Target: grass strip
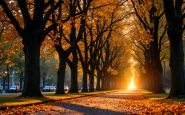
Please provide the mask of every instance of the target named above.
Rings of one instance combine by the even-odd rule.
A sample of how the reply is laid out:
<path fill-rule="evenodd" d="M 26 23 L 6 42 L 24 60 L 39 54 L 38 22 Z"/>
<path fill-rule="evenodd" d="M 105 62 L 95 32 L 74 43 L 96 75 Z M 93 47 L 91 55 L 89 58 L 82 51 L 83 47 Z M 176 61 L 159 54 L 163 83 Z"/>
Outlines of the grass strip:
<path fill-rule="evenodd" d="M 150 99 L 154 99 L 152 100 L 157 99 L 163 99 L 167 97 L 168 95 L 168 93 L 153 93 L 150 91 L 142 89 L 139 89 L 139 92 L 147 98 Z"/>
<path fill-rule="evenodd" d="M 55 92 L 47 92 L 47 93 L 45 92 L 43 93 L 44 97 L 33 98 L 27 97 L 17 97 L 21 94 L 14 94 L 0 95 L 0 110 L 5 110 L 7 107 L 10 108 L 18 106 L 29 106 L 34 104 L 34 105 L 46 103 L 51 102 L 62 100 L 78 98 L 86 96 L 89 96 L 98 94 L 102 94 L 114 92 L 118 91 L 120 90 L 111 90 L 109 91 L 104 91 L 88 92 L 73 93 L 59 94 L 55 94 Z"/>
<path fill-rule="evenodd" d="M 150 91 L 142 89 L 139 89 L 139 92 L 144 96 L 149 99 L 156 101 L 162 102 L 163 104 L 163 102 L 166 103 L 180 103 L 185 102 L 185 98 L 177 98 L 167 99 L 167 97 L 170 91 L 168 90 L 170 89 L 166 90 L 166 93 L 153 93 Z"/>

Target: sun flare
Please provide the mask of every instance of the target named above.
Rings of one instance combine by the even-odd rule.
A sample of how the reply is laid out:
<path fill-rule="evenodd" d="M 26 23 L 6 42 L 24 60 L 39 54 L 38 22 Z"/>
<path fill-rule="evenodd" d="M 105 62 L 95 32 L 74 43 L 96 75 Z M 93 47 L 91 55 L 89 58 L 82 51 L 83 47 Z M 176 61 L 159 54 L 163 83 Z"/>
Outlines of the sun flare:
<path fill-rule="evenodd" d="M 135 87 L 134 82 L 134 76 L 132 76 L 130 84 L 128 87 L 128 89 L 132 89 L 132 90 L 137 88 Z"/>
<path fill-rule="evenodd" d="M 128 87 L 128 89 L 134 90 L 135 88 L 136 90 L 136 87 L 134 83 L 135 72 L 135 68 L 133 67 L 138 63 L 132 59 L 134 58 L 131 58 L 130 61 L 131 65 L 132 63 L 131 67 L 131 71 L 133 76 L 131 78 L 130 83 Z"/>

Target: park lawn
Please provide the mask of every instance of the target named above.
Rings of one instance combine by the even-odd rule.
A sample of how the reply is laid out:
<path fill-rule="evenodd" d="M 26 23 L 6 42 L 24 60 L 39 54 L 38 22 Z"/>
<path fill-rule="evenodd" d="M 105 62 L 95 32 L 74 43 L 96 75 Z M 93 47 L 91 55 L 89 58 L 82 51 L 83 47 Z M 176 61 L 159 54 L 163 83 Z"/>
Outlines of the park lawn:
<path fill-rule="evenodd" d="M 152 100 L 166 103 L 178 103 L 185 102 L 185 98 L 180 98 L 166 99 L 170 91 L 168 90 L 166 90 L 166 93 L 163 93 L 155 94 L 149 91 L 141 89 L 139 89 L 139 92 L 147 98 Z"/>
<path fill-rule="evenodd" d="M 11 107 L 27 105 L 39 104 L 43 103 L 56 101 L 66 99 L 78 98 L 79 97 L 87 96 L 99 94 L 108 93 L 118 91 L 120 90 L 112 90 L 108 91 L 102 91 L 90 92 L 84 93 L 86 92 L 78 93 L 74 93 L 60 94 L 56 95 L 55 92 L 45 92 L 43 93 L 44 97 L 32 98 L 26 97 L 22 98 L 24 97 L 17 97 L 21 95 L 19 94 L 14 94 L 0 95 L 0 109 L 6 109 L 7 107 Z"/>
<path fill-rule="evenodd" d="M 167 97 L 168 95 L 168 93 L 165 93 L 155 94 L 150 91 L 142 89 L 139 89 L 139 92 L 147 98 L 150 99 L 154 99 L 152 100 L 157 99 L 163 99 Z"/>

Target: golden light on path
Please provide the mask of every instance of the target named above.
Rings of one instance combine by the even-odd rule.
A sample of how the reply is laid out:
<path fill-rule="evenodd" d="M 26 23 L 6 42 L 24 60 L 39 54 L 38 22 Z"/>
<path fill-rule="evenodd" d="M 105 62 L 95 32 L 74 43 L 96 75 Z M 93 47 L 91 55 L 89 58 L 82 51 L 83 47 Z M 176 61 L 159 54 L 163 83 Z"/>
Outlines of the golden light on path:
<path fill-rule="evenodd" d="M 134 83 L 134 82 L 135 68 L 134 67 L 137 62 L 132 59 L 134 58 L 131 58 L 130 61 L 131 65 L 132 63 L 131 69 L 132 75 L 129 86 L 128 85 L 128 89 L 134 90 L 135 88 L 136 90 L 136 87 Z"/>
<path fill-rule="evenodd" d="M 130 84 L 128 87 L 128 89 L 136 89 L 135 85 L 134 84 L 134 76 L 132 76 Z"/>

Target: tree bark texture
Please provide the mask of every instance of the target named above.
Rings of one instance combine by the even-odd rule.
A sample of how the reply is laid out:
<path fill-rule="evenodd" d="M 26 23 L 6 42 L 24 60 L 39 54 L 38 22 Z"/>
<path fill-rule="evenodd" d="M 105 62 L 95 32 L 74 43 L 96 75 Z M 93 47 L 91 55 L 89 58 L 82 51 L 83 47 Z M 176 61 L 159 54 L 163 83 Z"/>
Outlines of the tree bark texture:
<path fill-rule="evenodd" d="M 169 96 L 172 97 L 179 97 L 185 94 L 184 87 L 184 57 L 183 46 L 183 42 L 181 33 L 178 33 L 180 32 L 173 30 L 175 31 L 168 31 L 168 35 L 170 40 L 170 59 L 171 75 L 171 90 Z"/>
<path fill-rule="evenodd" d="M 182 12 L 181 10 L 183 1 L 181 0 L 176 0 L 175 3 L 176 1 L 175 5 L 173 0 L 163 0 L 164 4 L 164 8 L 167 22 L 168 24 L 168 28 L 167 33 L 168 31 L 168 36 L 170 43 L 170 58 L 171 76 L 171 89 L 168 98 L 175 97 L 180 97 L 185 94 L 184 88 L 185 89 L 184 70 L 184 56 L 183 45 L 182 34 L 183 32 L 182 27 L 183 21 L 182 16 Z"/>
<path fill-rule="evenodd" d="M 82 92 L 88 92 L 87 85 L 87 72 L 88 70 L 87 65 L 88 64 L 84 63 L 83 72 L 83 85 Z"/>
<path fill-rule="evenodd" d="M 66 66 L 67 58 L 65 54 L 61 52 L 58 52 L 59 58 L 59 68 L 57 74 L 57 83 L 56 94 L 65 94 L 64 87 L 65 76 Z"/>
<path fill-rule="evenodd" d="M 24 86 L 23 91 L 21 96 L 37 97 L 41 97 L 42 95 L 40 89 L 40 49 L 41 43 L 36 40 L 38 40 L 37 37 L 31 38 L 28 37 L 27 39 L 31 40 L 31 39 L 34 41 L 30 41 L 26 43 L 24 43 L 25 62 L 25 71 Z"/>
<path fill-rule="evenodd" d="M 89 65 L 91 66 L 91 69 L 89 75 L 90 84 L 89 85 L 89 92 L 94 92 L 94 73 L 95 69 L 93 65 Z"/>

